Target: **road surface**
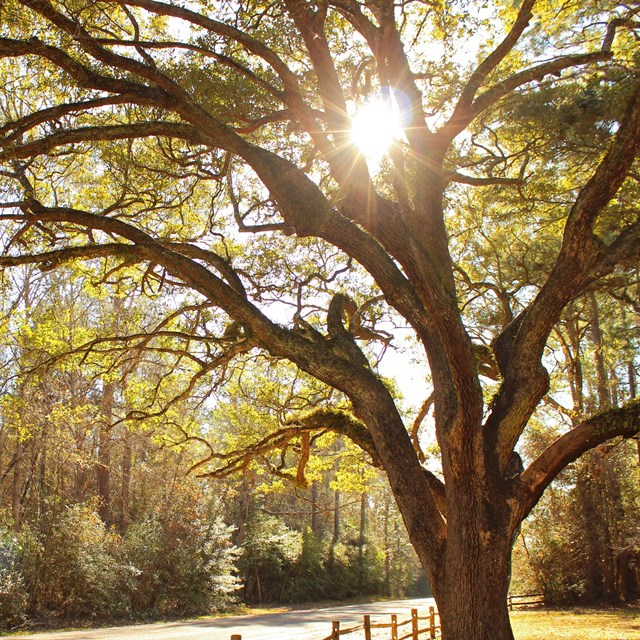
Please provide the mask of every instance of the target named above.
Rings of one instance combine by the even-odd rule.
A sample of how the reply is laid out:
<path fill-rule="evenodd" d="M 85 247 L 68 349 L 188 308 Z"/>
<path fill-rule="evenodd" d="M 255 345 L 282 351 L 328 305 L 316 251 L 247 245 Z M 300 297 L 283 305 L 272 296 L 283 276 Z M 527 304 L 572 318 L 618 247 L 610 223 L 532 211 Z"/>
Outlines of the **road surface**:
<path fill-rule="evenodd" d="M 321 640 L 331 634 L 331 621 L 339 620 L 343 629 L 362 623 L 362 615 L 369 613 L 372 617 L 372 622 L 388 622 L 388 614 L 397 613 L 400 620 L 408 618 L 412 608 L 417 608 L 423 616 L 430 606 L 434 606 L 434 599 L 415 599 L 308 610 L 302 610 L 280 613 L 202 619 L 189 622 L 178 622 L 85 630 L 40 633 L 18 636 L 19 640 L 221 640 L 230 640 L 231 634 L 241 634 L 243 640 Z"/>

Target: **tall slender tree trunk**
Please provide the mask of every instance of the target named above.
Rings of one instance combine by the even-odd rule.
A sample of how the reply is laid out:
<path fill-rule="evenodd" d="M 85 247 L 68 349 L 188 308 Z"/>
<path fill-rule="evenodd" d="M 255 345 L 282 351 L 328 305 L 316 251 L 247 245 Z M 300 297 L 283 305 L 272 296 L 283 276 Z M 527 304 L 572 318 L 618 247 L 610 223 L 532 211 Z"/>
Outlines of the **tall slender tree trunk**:
<path fill-rule="evenodd" d="M 604 585 L 605 579 L 603 571 L 602 556 L 604 549 L 604 544 L 602 530 L 602 518 L 598 508 L 597 486 L 598 482 L 596 464 L 592 459 L 593 453 L 583 459 L 579 466 L 576 487 L 585 538 L 587 553 L 585 566 L 586 592 L 591 600 L 601 601 L 604 595 Z"/>
<path fill-rule="evenodd" d="M 13 530 L 20 531 L 22 523 L 22 502 L 23 480 L 23 470 L 24 444 L 19 435 L 17 433 L 15 460 L 13 470 L 11 500 L 12 510 Z"/>
<path fill-rule="evenodd" d="M 40 451 L 38 469 L 38 517 L 45 513 L 47 494 L 46 478 L 47 474 L 48 440 L 49 440 L 48 431 L 48 427 L 46 421 L 43 421 L 39 447 Z"/>
<path fill-rule="evenodd" d="M 341 498 L 339 490 L 336 490 L 334 496 L 334 509 L 333 528 L 332 547 L 339 543 L 340 537 L 340 512 L 341 506 L 340 502 Z"/>
<path fill-rule="evenodd" d="M 637 394 L 636 387 L 636 381 L 634 365 L 633 360 L 629 360 L 627 365 L 627 369 L 629 392 L 629 396 L 631 400 L 635 399 Z M 637 444 L 638 462 L 640 465 L 640 438 L 636 439 Z"/>
<path fill-rule="evenodd" d="M 611 406 L 611 396 L 607 371 L 604 355 L 604 350 L 603 337 L 600 322 L 599 310 L 597 304 L 597 300 L 594 293 L 590 292 L 589 296 L 590 304 L 590 326 L 591 338 L 594 348 L 594 353 L 596 372 L 599 410 L 603 410 Z"/>
<path fill-rule="evenodd" d="M 567 331 L 571 348 L 568 355 L 571 393 L 572 397 L 574 412 L 580 417 L 584 412 L 583 374 L 581 360 L 581 344 L 580 333 L 576 316 L 573 314 L 567 323 Z"/>
<path fill-rule="evenodd" d="M 329 556 L 328 561 L 329 567 L 333 569 L 335 565 L 335 547 L 338 543 L 340 538 L 340 493 L 338 489 L 334 493 L 333 527 L 333 533 L 331 543 L 329 550 Z"/>
<path fill-rule="evenodd" d="M 108 528 L 112 522 L 111 495 L 111 425 L 114 413 L 115 393 L 115 384 L 111 382 L 104 383 L 102 402 L 102 419 L 99 426 L 99 439 L 98 456 L 96 466 L 96 480 L 99 502 L 99 515 Z"/>
<path fill-rule="evenodd" d="M 391 571 L 389 524 L 390 510 L 389 497 L 385 494 L 384 511 L 384 549 L 385 553 L 384 560 L 385 592 L 387 596 L 392 596 Z"/>
<path fill-rule="evenodd" d="M 128 430 L 124 427 L 122 436 L 123 440 L 121 470 L 121 483 L 119 499 L 120 503 L 119 508 L 119 530 L 121 535 L 125 535 L 128 528 L 130 515 L 130 497 L 131 477 L 133 450 L 131 439 L 131 435 Z"/>
<path fill-rule="evenodd" d="M 362 589 L 365 582 L 365 558 L 366 536 L 367 504 L 368 497 L 366 493 L 361 494 L 360 507 L 360 520 L 359 531 L 358 548 L 359 554 L 358 558 L 359 562 L 359 567 L 358 576 L 359 588 Z"/>
<path fill-rule="evenodd" d="M 246 538 L 246 526 L 250 516 L 251 510 L 252 499 L 250 481 L 246 471 L 243 475 L 238 504 L 237 525 L 236 543 L 239 547 L 243 544 Z"/>
<path fill-rule="evenodd" d="M 319 527 L 318 522 L 318 484 L 315 480 L 311 486 L 311 529 L 313 533 L 317 536 Z"/>

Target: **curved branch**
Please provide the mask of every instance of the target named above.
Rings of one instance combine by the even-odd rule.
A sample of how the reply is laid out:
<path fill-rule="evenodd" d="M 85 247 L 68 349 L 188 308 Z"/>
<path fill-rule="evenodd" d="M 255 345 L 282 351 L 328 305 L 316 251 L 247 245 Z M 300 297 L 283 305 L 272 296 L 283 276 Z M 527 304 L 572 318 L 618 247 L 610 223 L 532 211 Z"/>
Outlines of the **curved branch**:
<path fill-rule="evenodd" d="M 329 408 L 319 408 L 306 415 L 288 422 L 287 425 L 297 425 L 309 431 L 330 431 L 347 437 L 370 456 L 374 466 L 382 468 L 382 464 L 372 437 L 365 425 L 348 412 Z"/>
<path fill-rule="evenodd" d="M 522 185 L 524 181 L 523 177 L 513 178 L 493 176 L 481 177 L 465 175 L 456 171 L 446 173 L 445 179 L 453 182 L 475 186 L 509 185 Z"/>
<path fill-rule="evenodd" d="M 608 50 L 589 53 L 568 55 L 537 65 L 514 74 L 503 81 L 491 87 L 478 96 L 473 103 L 453 114 L 437 133 L 447 145 L 458 135 L 476 118 L 504 97 L 525 84 L 541 80 L 548 75 L 561 73 L 563 70 L 592 63 L 608 60 L 613 56 Z"/>
<path fill-rule="evenodd" d="M 16 57 L 28 55 L 35 55 L 48 60 L 72 77 L 83 88 L 122 94 L 131 97 L 131 101 L 137 104 L 162 106 L 169 108 L 171 104 L 169 94 L 164 91 L 125 79 L 115 78 L 99 74 L 89 67 L 80 63 L 67 53 L 55 47 L 45 44 L 35 37 L 26 41 L 7 38 L 0 38 L 0 57 Z"/>
<path fill-rule="evenodd" d="M 65 104 L 62 104 L 35 112 L 17 120 L 8 122 L 0 128 L 0 136 L 9 133 L 4 139 L 4 143 L 6 143 L 19 138 L 28 131 L 39 125 L 49 121 L 54 121 L 67 115 L 84 111 L 88 111 L 106 106 L 111 106 L 125 103 L 130 101 L 131 96 L 121 95 Z"/>
<path fill-rule="evenodd" d="M 330 431 L 346 437 L 350 439 L 370 456 L 374 466 L 381 467 L 381 463 L 371 436 L 363 423 L 359 421 L 347 412 L 328 408 L 321 408 L 285 424 L 284 427 L 266 436 L 257 442 L 237 450 L 225 453 L 211 452 L 211 454 L 191 467 L 190 472 L 196 471 L 217 460 L 222 461 L 222 465 L 216 469 L 199 474 L 199 477 L 213 477 L 218 478 L 227 477 L 246 467 L 253 460 L 281 448 L 287 447 L 292 439 L 298 437 L 304 438 L 314 431 L 321 432 Z M 290 475 L 289 479 L 296 481 L 296 476 Z M 303 446 L 303 459 L 306 454 Z"/>
<path fill-rule="evenodd" d="M 116 39 L 96 38 L 96 41 L 104 45 L 131 47 L 149 49 L 180 49 L 197 53 L 205 57 L 211 58 L 238 72 L 241 75 L 256 83 L 279 100 L 284 102 L 286 97 L 283 92 L 278 89 L 249 69 L 232 58 L 215 52 L 205 47 L 176 41 L 170 41 L 158 42 L 142 40 L 126 40 Z"/>
<path fill-rule="evenodd" d="M 129 257 L 136 256 L 136 246 L 119 243 L 109 243 L 72 247 L 35 254 L 24 254 L 17 256 L 0 255 L 0 268 L 12 267 L 29 264 L 38 264 L 43 271 L 52 269 L 62 264 L 76 260 L 101 258 L 119 255 Z"/>
<path fill-rule="evenodd" d="M 472 122 L 475 118 L 511 92 L 527 83 L 542 80 L 546 75 L 559 74 L 564 70 L 569 68 L 612 59 L 611 48 L 618 28 L 622 26 L 638 26 L 635 22 L 626 18 L 614 18 L 608 25 L 600 51 L 588 53 L 568 55 L 537 65 L 514 74 L 505 80 L 491 87 L 475 99 L 476 93 L 490 72 L 494 70 L 514 46 L 532 17 L 531 10 L 536 0 L 524 0 L 517 18 L 510 32 L 495 50 L 480 64 L 467 83 L 451 117 L 438 132 L 447 145 Z"/>
<path fill-rule="evenodd" d="M 435 399 L 434 393 L 431 393 L 423 402 L 412 424 L 410 435 L 413 446 L 420 462 L 423 463 L 427 460 L 419 441 L 419 431 L 422 424 L 433 404 Z"/>
<path fill-rule="evenodd" d="M 140 7 L 154 14 L 178 18 L 239 43 L 249 51 L 261 58 L 272 67 L 282 81 L 285 88 L 285 93 L 289 98 L 301 95 L 297 78 L 280 57 L 263 43 L 241 30 L 180 6 L 152 0 L 127 0 L 127 5 Z"/>
<path fill-rule="evenodd" d="M 528 26 L 533 15 L 532 10 L 536 0 L 525 0 L 522 4 L 515 21 L 509 32 L 496 48 L 480 63 L 469 79 L 461 94 L 453 113 L 452 119 L 456 119 L 460 113 L 470 107 L 479 88 L 491 72 L 495 70 L 505 57 L 510 53 L 524 31 Z"/>
<path fill-rule="evenodd" d="M 346 102 L 328 43 L 324 35 L 323 22 L 314 19 L 317 15 L 311 14 L 310 7 L 306 0 L 283 0 L 287 9 L 302 36 L 311 59 L 318 82 L 319 90 L 331 127 L 335 129 L 339 144 L 343 141 L 348 139 L 348 120 Z"/>
<path fill-rule="evenodd" d="M 0 160 L 30 158 L 37 155 L 44 155 L 58 147 L 85 142 L 110 141 L 137 138 L 162 136 L 179 138 L 195 144 L 205 144 L 196 128 L 186 124 L 158 121 L 150 121 L 131 124 L 99 126 L 90 126 L 73 129 L 60 130 L 50 135 L 22 145 L 8 145 L 0 154 Z"/>
<path fill-rule="evenodd" d="M 578 425 L 560 437 L 545 450 L 514 482 L 516 489 L 517 506 L 515 514 L 518 522 L 522 521 L 536 504 L 544 491 L 561 470 L 584 453 L 613 438 L 621 436 L 627 438 L 632 437 L 640 432 L 640 398 L 624 406 L 594 416 Z"/>

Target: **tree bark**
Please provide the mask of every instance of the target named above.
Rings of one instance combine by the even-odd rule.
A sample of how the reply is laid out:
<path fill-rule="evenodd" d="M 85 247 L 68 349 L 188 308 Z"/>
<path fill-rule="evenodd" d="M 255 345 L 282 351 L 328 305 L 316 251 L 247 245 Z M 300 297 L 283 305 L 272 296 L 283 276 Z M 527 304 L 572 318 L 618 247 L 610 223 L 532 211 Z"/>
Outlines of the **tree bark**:
<path fill-rule="evenodd" d="M 20 531 L 22 524 L 22 500 L 23 478 L 23 468 L 24 444 L 17 433 L 15 460 L 13 470 L 12 489 L 11 498 L 12 512 L 13 530 Z"/>
<path fill-rule="evenodd" d="M 500 532 L 489 529 L 482 530 L 470 527 L 454 540 L 448 540 L 444 574 L 441 584 L 434 585 L 434 592 L 440 613 L 443 640 L 514 640 L 510 624 L 507 600 L 510 577 L 511 538 L 506 531 Z"/>
<path fill-rule="evenodd" d="M 366 533 L 367 517 L 367 505 L 368 497 L 366 493 L 362 493 L 360 501 L 360 519 L 359 528 L 358 549 L 359 553 L 358 557 L 359 565 L 358 579 L 359 583 L 359 587 L 362 591 L 365 581 L 365 572 L 366 574 L 365 561 Z"/>
<path fill-rule="evenodd" d="M 99 503 L 98 512 L 106 527 L 110 527 L 112 521 L 111 492 L 111 424 L 114 410 L 115 384 L 111 382 L 105 382 L 103 391 L 102 404 L 102 419 L 99 425 L 99 440 L 98 457 L 96 465 L 96 478 Z"/>
<path fill-rule="evenodd" d="M 311 486 L 311 529 L 314 535 L 318 536 L 319 532 L 318 503 L 317 505 L 318 497 L 318 485 L 317 481 L 314 481 Z"/>
<path fill-rule="evenodd" d="M 118 525 L 121 535 L 125 535 L 128 529 L 130 514 L 130 497 L 131 475 L 133 451 L 131 439 L 131 435 L 125 426 L 122 436 L 123 440 L 121 470 L 121 478 L 119 514 L 119 523 Z"/>
<path fill-rule="evenodd" d="M 600 323 L 600 316 L 596 297 L 594 292 L 589 292 L 590 314 L 590 328 L 591 338 L 594 348 L 594 356 L 596 368 L 597 387 L 598 397 L 598 409 L 603 410 L 611 406 L 611 396 L 607 371 L 604 355 L 604 344 L 602 331 Z"/>

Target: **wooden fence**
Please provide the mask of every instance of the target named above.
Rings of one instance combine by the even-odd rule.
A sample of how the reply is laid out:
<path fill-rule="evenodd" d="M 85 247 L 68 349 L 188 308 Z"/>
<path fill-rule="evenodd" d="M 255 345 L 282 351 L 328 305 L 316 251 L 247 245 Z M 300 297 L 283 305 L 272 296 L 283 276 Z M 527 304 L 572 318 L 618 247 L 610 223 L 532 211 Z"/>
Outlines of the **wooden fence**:
<path fill-rule="evenodd" d="M 545 596 L 542 594 L 523 594 L 521 595 L 508 595 L 508 606 L 510 611 L 518 607 L 522 607 L 545 606 Z"/>
<path fill-rule="evenodd" d="M 390 640 L 419 640 L 419 636 L 427 634 L 430 640 L 436 638 L 440 629 L 439 616 L 434 607 L 430 607 L 428 616 L 419 616 L 417 609 L 411 609 L 411 617 L 403 621 L 398 621 L 398 614 L 390 614 L 390 623 L 371 622 L 371 616 L 366 613 L 363 617 L 363 623 L 349 628 L 341 628 L 340 621 L 333 621 L 331 634 L 322 640 L 339 640 L 340 636 L 363 631 L 365 640 L 372 640 L 372 631 L 386 629 L 390 629 L 391 636 Z M 232 634 L 230 640 L 242 640 L 242 635 Z M 429 622 L 426 626 L 420 629 L 420 622 Z M 408 625 L 411 625 L 409 631 L 400 635 Z"/>
<path fill-rule="evenodd" d="M 362 624 L 342 629 L 339 621 L 332 621 L 332 633 L 322 640 L 339 640 L 340 636 L 363 631 L 365 640 L 372 640 L 372 630 L 390 629 L 390 640 L 419 640 L 419 635 L 424 635 L 430 639 L 435 639 L 440 628 L 438 613 L 434 607 L 430 607 L 428 616 L 420 616 L 417 609 L 411 609 L 411 617 L 399 622 L 397 614 L 391 614 L 389 623 L 372 622 L 369 614 L 364 615 Z M 423 622 L 428 623 L 420 628 Z M 410 626 L 410 629 L 404 629 Z"/>

